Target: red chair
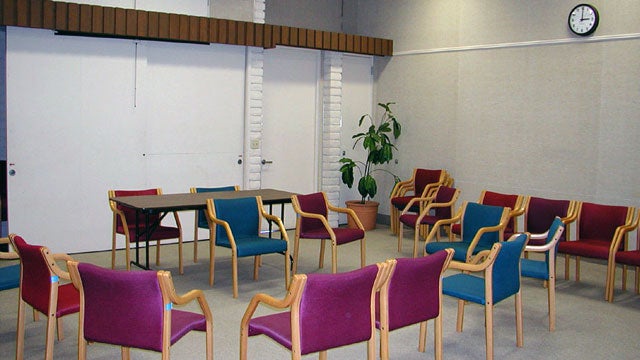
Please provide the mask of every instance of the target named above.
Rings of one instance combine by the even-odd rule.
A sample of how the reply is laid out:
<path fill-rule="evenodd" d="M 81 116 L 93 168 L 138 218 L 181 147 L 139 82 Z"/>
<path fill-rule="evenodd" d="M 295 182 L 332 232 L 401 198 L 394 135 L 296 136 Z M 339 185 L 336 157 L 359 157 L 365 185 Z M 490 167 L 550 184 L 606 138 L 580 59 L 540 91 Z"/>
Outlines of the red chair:
<path fill-rule="evenodd" d="M 614 299 L 615 276 L 617 263 L 623 266 L 622 277 L 622 289 L 626 290 L 627 267 L 631 266 L 635 268 L 635 292 L 640 293 L 640 232 L 636 232 L 636 242 L 634 250 L 626 250 L 629 246 L 625 243 L 626 237 L 621 237 L 617 238 L 617 243 L 612 245 L 608 261 L 608 295 L 607 300 L 612 303 Z M 637 229 L 640 224 L 640 212 L 639 210 L 638 215 L 632 225 L 624 230 L 627 233 L 636 229 Z"/>
<path fill-rule="evenodd" d="M 577 216 L 578 202 L 573 200 L 562 200 L 541 198 L 541 197 L 528 196 L 524 202 L 524 218 L 523 231 L 533 234 L 541 234 L 547 232 L 556 217 L 559 217 L 565 225 L 565 230 L 562 234 L 560 241 L 565 241 L 566 235 L 570 230 L 569 225 L 576 220 Z M 547 239 L 538 239 L 530 238 L 528 245 L 544 245 Z M 505 238 L 513 235 L 505 233 Z"/>
<path fill-rule="evenodd" d="M 417 257 L 418 245 L 420 235 L 425 236 L 429 234 L 429 227 L 434 225 L 438 220 L 445 219 L 449 219 L 453 217 L 455 204 L 460 194 L 460 190 L 445 186 L 439 186 L 434 195 L 426 198 L 415 198 L 410 201 L 402 212 L 399 219 L 400 221 L 398 235 L 398 251 L 402 251 L 403 228 L 403 224 L 414 229 L 414 242 L 413 257 Z M 418 213 L 409 212 L 416 202 L 422 202 L 426 204 L 419 207 L 423 209 Z M 436 237 L 440 240 L 439 232 Z M 451 233 L 449 228 L 449 235 L 451 240 Z"/>
<path fill-rule="evenodd" d="M 331 240 L 332 258 L 332 272 L 337 273 L 337 246 L 356 241 L 360 241 L 361 263 L 361 267 L 364 267 L 366 262 L 366 248 L 365 231 L 360 221 L 351 209 L 337 207 L 331 204 L 327 199 L 325 193 L 320 192 L 304 195 L 292 195 L 292 201 L 293 209 L 298 215 L 297 217 L 294 244 L 293 265 L 293 275 L 297 272 L 299 245 L 299 240 L 302 238 L 321 240 L 320 249 L 319 268 L 323 268 L 324 256 L 325 240 Z M 329 224 L 328 217 L 329 211 L 344 213 L 352 218 L 357 227 L 355 229 L 340 227 L 333 227 Z"/>
<path fill-rule="evenodd" d="M 109 201 L 110 207 L 113 213 L 112 232 L 112 269 L 115 269 L 116 245 L 116 234 L 124 235 L 125 241 L 126 268 L 130 271 L 130 243 L 146 242 L 146 226 L 144 216 L 136 220 L 136 211 Z M 160 223 L 161 219 L 159 214 L 150 215 L 149 224 L 152 225 L 157 224 L 157 226 L 152 230 L 150 240 L 156 241 L 156 265 L 160 264 L 160 240 L 178 239 L 179 274 L 183 274 L 182 249 L 182 227 L 177 212 L 173 212 L 173 214 L 176 226 L 165 226 Z M 154 189 L 138 190 L 109 190 L 108 193 L 109 198 L 123 196 L 158 195 L 162 195 L 162 191 L 159 187 Z"/>
<path fill-rule="evenodd" d="M 171 346 L 192 330 L 206 332 L 206 359 L 213 360 L 213 317 L 202 290 L 192 290 L 183 295 L 176 294 L 170 273 L 166 271 L 129 271 L 106 269 L 87 263 L 69 261 L 69 269 L 73 283 L 80 293 L 81 302 L 78 333 L 78 359 L 85 360 L 87 343 L 92 342 L 116 345 L 121 345 L 122 359 L 129 359 L 130 348 L 138 348 L 162 353 L 162 359 L 169 359 Z M 195 300 L 199 303 L 200 313 L 191 312 L 174 309 L 174 305 L 185 305 Z"/>
<path fill-rule="evenodd" d="M 427 169 L 415 168 L 411 178 L 405 181 L 398 182 L 394 187 L 390 195 L 390 215 L 391 229 L 394 234 L 397 234 L 399 227 L 399 219 L 400 213 L 412 199 L 417 197 L 424 198 L 430 196 L 432 191 L 434 191 L 438 186 L 443 185 L 451 186 L 454 180 L 450 178 L 445 170 L 439 169 L 435 170 Z M 420 212 L 420 208 L 418 203 L 411 211 L 416 212 Z"/>
<path fill-rule="evenodd" d="M 478 203 L 485 205 L 490 205 L 495 206 L 506 207 L 510 209 L 509 220 L 503 234 L 503 239 L 508 239 L 513 233 L 517 232 L 518 227 L 517 222 L 517 218 L 524 213 L 524 198 L 522 195 L 506 194 L 484 190 L 483 190 L 479 198 Z M 460 235 L 460 224 L 453 224 L 451 230 L 455 235 Z M 543 233 L 546 229 L 542 231 Z"/>
<path fill-rule="evenodd" d="M 320 351 L 320 359 L 326 359 L 327 350 L 351 344 L 367 341 L 368 359 L 372 360 L 376 358 L 375 343 L 375 297 L 377 292 L 388 279 L 390 267 L 386 262 L 343 273 L 331 274 L 295 274 L 285 299 L 280 300 L 265 294 L 258 294 L 253 297 L 241 321 L 240 360 L 247 360 L 248 340 L 249 336 L 266 335 L 291 351 L 291 359 L 299 359 L 304 355 Z M 272 308 L 288 309 L 288 311 L 257 317 L 252 317 L 261 302 Z"/>
<path fill-rule="evenodd" d="M 34 317 L 37 321 L 37 313 L 44 313 L 47 317 L 47 323 L 45 353 L 45 360 L 53 360 L 54 328 L 57 319 L 58 340 L 64 340 L 64 335 L 62 317 L 80 311 L 80 298 L 78 292 L 71 283 L 60 284 L 61 279 L 70 280 L 69 273 L 60 268 L 55 262 L 73 260 L 70 256 L 63 254 L 51 254 L 47 247 L 27 244 L 23 238 L 11 233 L 9 237 L 13 247 L 20 256 L 21 263 L 16 350 L 16 359 L 24 359 L 25 319 L 25 311 L 26 305 L 30 305 L 34 311 Z"/>
<path fill-rule="evenodd" d="M 391 267 L 391 273 L 387 282 L 382 288 L 376 304 L 376 326 L 380 329 L 381 335 L 380 343 L 381 351 L 381 359 L 389 359 L 389 332 L 400 328 L 420 323 L 419 352 L 425 352 L 427 329 L 427 320 L 434 319 L 434 351 L 436 359 L 442 359 L 442 275 L 449 265 L 453 255 L 453 249 L 447 249 L 425 257 L 415 258 L 401 258 L 394 260 L 387 260 Z"/>
<path fill-rule="evenodd" d="M 565 279 L 569 279 L 570 257 L 575 255 L 576 261 L 576 281 L 580 281 L 580 257 L 605 260 L 610 260 L 611 249 L 613 244 L 622 244 L 621 237 L 625 237 L 632 227 L 635 211 L 633 207 L 596 204 L 592 203 L 582 202 L 579 206 L 576 224 L 576 239 L 560 242 L 558 246 L 558 253 L 565 255 Z M 609 273 L 605 278 L 605 300 L 609 294 Z M 607 267 L 608 271 L 611 263 Z"/>

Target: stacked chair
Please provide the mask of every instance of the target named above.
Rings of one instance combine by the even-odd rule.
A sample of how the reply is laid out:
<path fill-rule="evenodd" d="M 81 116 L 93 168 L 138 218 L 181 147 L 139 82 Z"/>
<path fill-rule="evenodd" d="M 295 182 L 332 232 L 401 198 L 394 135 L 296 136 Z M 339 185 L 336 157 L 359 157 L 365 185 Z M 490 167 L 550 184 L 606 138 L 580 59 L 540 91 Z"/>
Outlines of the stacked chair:
<path fill-rule="evenodd" d="M 480 195 L 478 202 L 479 204 L 496 206 L 510 208 L 509 216 L 509 220 L 503 231 L 503 238 L 500 240 L 509 238 L 518 228 L 518 217 L 524 213 L 524 196 L 515 194 L 507 194 L 484 190 L 483 190 Z M 451 230 L 455 235 L 460 235 L 460 224 L 456 224 L 452 226 Z"/>

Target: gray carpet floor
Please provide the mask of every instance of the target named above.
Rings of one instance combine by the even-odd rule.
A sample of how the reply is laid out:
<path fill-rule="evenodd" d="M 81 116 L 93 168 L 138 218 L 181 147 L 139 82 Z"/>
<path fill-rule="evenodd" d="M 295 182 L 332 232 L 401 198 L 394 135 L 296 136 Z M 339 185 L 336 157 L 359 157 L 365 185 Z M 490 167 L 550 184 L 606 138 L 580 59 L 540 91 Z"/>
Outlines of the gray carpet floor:
<path fill-rule="evenodd" d="M 619 270 L 614 303 L 604 301 L 604 282 L 606 266 L 601 262 L 583 260 L 581 281 L 564 280 L 564 260 L 559 256 L 557 294 L 557 328 L 555 332 L 548 331 L 546 290 L 539 281 L 524 278 L 522 282 L 524 325 L 524 348 L 516 347 L 513 297 L 496 305 L 494 313 L 494 348 L 496 359 L 636 359 L 640 357 L 640 297 L 631 289 L 621 291 Z M 216 284 L 211 288 L 208 284 L 208 244 L 202 240 L 199 244 L 200 261 L 194 264 L 192 260 L 192 243 L 185 243 L 185 275 L 179 275 L 177 271 L 177 247 L 173 245 L 162 246 L 161 269 L 171 270 L 178 294 L 196 288 L 203 289 L 214 316 L 214 359 L 237 359 L 239 352 L 239 323 L 252 295 L 262 292 L 281 298 L 285 295 L 282 255 L 264 255 L 259 280 L 252 280 L 253 259 L 245 258 L 239 261 L 239 298 L 232 298 L 231 259 L 228 250 L 220 248 L 216 250 Z M 457 300 L 445 296 L 443 307 L 444 357 L 450 359 L 481 359 L 485 358 L 484 311 L 481 306 L 471 304 L 466 307 L 463 333 L 455 332 Z M 433 321 L 429 322 L 426 354 L 418 352 L 418 325 L 393 331 L 390 336 L 390 353 L 392 359 L 418 359 L 433 358 Z M 411 257 L 413 239 L 405 238 L 402 252 L 397 252 L 396 239 L 387 226 L 380 225 L 377 229 L 367 233 L 367 263 L 373 263 L 396 257 Z M 15 336 L 18 289 L 0 291 L 0 359 L 15 358 Z M 45 322 L 42 315 L 39 322 L 34 322 L 28 312 L 25 343 L 25 359 L 42 359 L 44 350 Z M 192 331 L 171 348 L 172 359 L 200 359 L 205 357 L 204 334 Z M 249 338 L 249 359 L 290 359 L 289 352 L 270 339 L 263 336 Z M 77 357 L 77 315 L 69 315 L 64 320 L 65 339 L 54 344 L 54 359 L 72 359 Z M 318 242 L 305 239 L 301 244 L 300 273 L 330 272 L 330 254 L 325 261 L 324 269 L 318 269 Z M 339 271 L 355 270 L 359 264 L 359 245 L 347 244 L 339 247 Z M 366 345 L 362 343 L 331 350 L 327 353 L 330 359 L 366 359 Z M 114 345 L 92 344 L 88 348 L 88 359 L 115 359 L 120 357 L 120 349 Z M 75 259 L 110 267 L 110 252 L 71 254 Z M 147 351 L 132 349 L 132 359 L 160 359 L 159 354 Z M 118 251 L 117 263 L 124 269 L 124 251 Z M 274 310 L 261 306 L 257 314 L 267 314 Z M 303 358 L 316 358 L 314 353 Z M 634 281 L 630 274 L 629 283 Z M 35 239 L 26 240 L 37 243 Z"/>

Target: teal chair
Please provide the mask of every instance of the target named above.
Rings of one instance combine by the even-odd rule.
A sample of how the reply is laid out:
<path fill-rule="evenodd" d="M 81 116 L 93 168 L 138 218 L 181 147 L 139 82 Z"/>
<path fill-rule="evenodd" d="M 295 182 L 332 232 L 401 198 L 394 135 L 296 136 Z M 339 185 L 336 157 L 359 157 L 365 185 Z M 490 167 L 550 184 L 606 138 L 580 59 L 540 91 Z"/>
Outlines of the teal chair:
<path fill-rule="evenodd" d="M 509 220 L 509 215 L 510 209 L 506 207 L 478 204 L 478 203 L 464 202 L 462 206 L 454 217 L 450 219 L 443 219 L 436 222 L 429 233 L 427 237 L 425 249 L 425 254 L 431 254 L 449 247 L 455 250 L 453 261 L 468 262 L 476 254 L 482 251 L 491 249 L 494 243 L 500 242 L 503 237 L 503 232 Z M 459 222 L 461 226 L 461 241 L 433 241 L 439 232 L 441 227 L 446 227 Z"/>
<path fill-rule="evenodd" d="M 285 289 L 287 288 L 290 274 L 289 260 L 288 236 L 280 218 L 265 212 L 260 196 L 231 199 L 207 199 L 206 216 L 209 224 L 210 240 L 210 271 L 209 282 L 213 287 L 214 277 L 215 250 L 216 246 L 231 248 L 232 262 L 233 295 L 235 299 L 238 295 L 237 274 L 238 258 L 254 256 L 254 280 L 258 279 L 258 270 L 261 263 L 260 255 L 275 253 L 284 254 Z M 282 235 L 282 239 L 272 238 L 261 236 L 261 226 L 263 218 L 276 223 Z"/>
<path fill-rule="evenodd" d="M 197 263 L 198 259 L 197 247 L 199 239 L 198 234 L 198 229 L 209 229 L 208 223 L 206 218 L 204 210 L 198 210 L 195 212 L 194 235 L 194 250 L 193 248 L 194 263 Z M 225 191 L 237 191 L 241 188 L 237 185 L 232 186 L 214 187 L 190 187 L 190 193 L 220 192 Z"/>
<path fill-rule="evenodd" d="M 508 241 L 495 243 L 490 250 L 479 252 L 469 263 L 451 262 L 449 268 L 461 270 L 464 272 L 443 278 L 442 288 L 443 294 L 454 297 L 458 299 L 458 309 L 456 331 L 462 332 L 465 302 L 469 302 L 484 305 L 485 311 L 486 359 L 493 359 L 493 306 L 515 294 L 516 329 L 516 343 L 518 347 L 523 347 L 522 301 L 520 289 L 520 281 L 521 275 L 520 260 L 529 237 L 528 233 L 514 234 Z M 484 276 L 475 275 L 472 273 L 484 273 Z"/>
<path fill-rule="evenodd" d="M 14 264 L 8 266 L 0 267 L 0 291 L 19 287 L 20 277 L 20 263 Z M 18 254 L 14 252 L 10 252 L 0 251 L 0 259 L 5 260 L 12 260 L 19 259 Z M 9 239 L 7 238 L 0 238 L 0 244 L 9 244 Z"/>
<path fill-rule="evenodd" d="M 521 259 L 521 276 L 539 279 L 546 281 L 548 296 L 549 331 L 555 331 L 555 281 L 557 246 L 562 235 L 565 229 L 565 225 L 560 217 L 555 217 L 548 231 L 542 234 L 531 234 L 531 239 L 537 239 L 545 241 L 544 245 L 527 245 L 524 251 L 531 252 L 544 253 L 544 260 L 525 258 Z"/>

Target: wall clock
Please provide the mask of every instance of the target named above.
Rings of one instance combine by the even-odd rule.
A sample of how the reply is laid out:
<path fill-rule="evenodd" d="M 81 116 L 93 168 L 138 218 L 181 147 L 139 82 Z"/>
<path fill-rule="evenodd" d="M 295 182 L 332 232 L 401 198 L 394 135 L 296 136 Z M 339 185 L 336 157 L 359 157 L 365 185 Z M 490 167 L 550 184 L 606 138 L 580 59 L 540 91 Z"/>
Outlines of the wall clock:
<path fill-rule="evenodd" d="M 596 29 L 599 23 L 599 15 L 597 9 L 593 6 L 589 4 L 579 4 L 572 9 L 568 18 L 568 24 L 571 31 L 576 34 L 582 36 L 586 36 L 592 34 Z"/>

